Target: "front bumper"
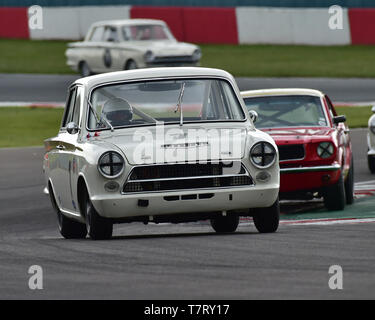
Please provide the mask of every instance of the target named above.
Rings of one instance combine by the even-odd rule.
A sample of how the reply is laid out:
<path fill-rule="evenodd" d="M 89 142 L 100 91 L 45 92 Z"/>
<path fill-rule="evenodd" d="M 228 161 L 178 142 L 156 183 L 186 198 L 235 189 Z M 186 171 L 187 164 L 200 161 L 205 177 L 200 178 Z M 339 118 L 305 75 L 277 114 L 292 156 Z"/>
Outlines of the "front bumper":
<path fill-rule="evenodd" d="M 153 216 L 171 214 L 200 213 L 228 211 L 264 207 L 270 207 L 276 201 L 279 191 L 279 184 L 267 184 L 263 185 L 219 189 L 201 190 L 188 190 L 168 192 L 161 192 L 123 195 L 115 194 L 109 194 L 90 197 L 95 208 L 101 216 L 109 218 L 122 218 L 144 216 Z M 139 200 L 148 200 L 148 206 L 144 207 L 139 205 Z M 177 196 L 178 200 L 168 201 L 164 197 Z M 190 196 L 197 195 L 192 199 L 182 199 L 182 196 Z M 211 194 L 209 199 L 201 195 Z"/>
<path fill-rule="evenodd" d="M 305 167 L 281 168 L 280 171 L 280 192 L 289 192 L 305 190 L 317 190 L 329 185 L 335 184 L 338 180 L 341 174 L 341 166 L 338 164 L 334 164 L 332 165 L 323 166 Z"/>

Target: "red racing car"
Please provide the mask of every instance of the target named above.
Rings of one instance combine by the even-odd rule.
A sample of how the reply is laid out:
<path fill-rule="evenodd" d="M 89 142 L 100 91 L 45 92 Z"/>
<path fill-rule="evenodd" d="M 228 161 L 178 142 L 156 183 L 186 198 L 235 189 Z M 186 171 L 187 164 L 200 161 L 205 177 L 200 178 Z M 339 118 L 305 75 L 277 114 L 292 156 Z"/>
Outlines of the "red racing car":
<path fill-rule="evenodd" d="M 307 200 L 323 197 L 326 208 L 330 210 L 343 210 L 346 204 L 351 204 L 354 200 L 354 174 L 352 150 L 349 130 L 345 123 L 346 117 L 342 115 L 338 115 L 328 96 L 317 90 L 305 89 L 270 89 L 247 91 L 241 93 L 252 118 L 257 121 L 256 127 L 272 136 L 279 148 L 280 160 L 280 199 L 300 199 Z"/>

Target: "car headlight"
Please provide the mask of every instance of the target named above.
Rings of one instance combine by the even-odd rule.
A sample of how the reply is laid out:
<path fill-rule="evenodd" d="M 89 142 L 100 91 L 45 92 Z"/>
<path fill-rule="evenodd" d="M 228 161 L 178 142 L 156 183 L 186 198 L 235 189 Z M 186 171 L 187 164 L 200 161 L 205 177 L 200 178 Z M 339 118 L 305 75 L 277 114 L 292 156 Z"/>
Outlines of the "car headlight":
<path fill-rule="evenodd" d="M 150 62 L 152 62 L 155 58 L 154 53 L 152 51 L 148 50 L 144 55 L 144 57 L 145 61 L 149 63 Z"/>
<path fill-rule="evenodd" d="M 276 157 L 277 154 L 275 149 L 272 144 L 271 144 L 267 142 L 258 142 L 251 148 L 250 153 L 250 159 L 253 164 L 257 167 L 262 169 L 265 168 L 269 167 L 275 163 Z"/>
<path fill-rule="evenodd" d="M 334 152 L 334 147 L 332 143 L 330 142 L 323 142 L 319 144 L 317 148 L 317 153 L 319 157 L 324 158 L 322 159 L 328 158 L 332 156 Z"/>
<path fill-rule="evenodd" d="M 103 153 L 100 157 L 98 163 L 98 169 L 99 171 L 104 177 L 109 178 L 115 178 L 121 175 L 123 171 L 125 166 L 125 162 L 122 156 L 118 153 L 114 151 L 110 151 Z"/>
<path fill-rule="evenodd" d="M 375 119 L 373 119 L 370 123 L 370 124 L 369 128 L 372 133 L 375 134 Z"/>
<path fill-rule="evenodd" d="M 200 49 L 196 49 L 193 53 L 192 58 L 193 61 L 199 61 L 201 59 L 202 55 L 202 54 Z"/>

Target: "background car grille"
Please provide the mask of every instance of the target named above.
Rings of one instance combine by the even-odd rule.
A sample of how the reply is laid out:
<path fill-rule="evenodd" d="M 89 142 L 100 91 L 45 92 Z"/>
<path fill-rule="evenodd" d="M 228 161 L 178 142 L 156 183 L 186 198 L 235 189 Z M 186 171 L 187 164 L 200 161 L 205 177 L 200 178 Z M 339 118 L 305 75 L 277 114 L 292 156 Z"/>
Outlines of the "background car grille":
<path fill-rule="evenodd" d="M 155 57 L 155 58 L 152 62 L 152 64 L 163 64 L 180 63 L 193 63 L 192 56 L 165 56 L 163 57 Z"/>
<path fill-rule="evenodd" d="M 303 145 L 301 144 L 296 144 L 294 145 L 279 145 L 278 147 L 279 151 L 279 155 L 280 161 L 292 160 L 296 160 L 303 159 L 305 156 L 305 150 Z"/>
<path fill-rule="evenodd" d="M 252 185 L 253 181 L 243 166 L 240 162 L 228 164 L 221 163 L 208 163 L 204 164 L 198 163 L 189 163 L 169 165 L 156 165 L 135 167 L 132 171 L 128 179 L 123 188 L 123 193 L 162 191 L 189 189 L 212 188 L 216 188 L 236 186 Z"/>

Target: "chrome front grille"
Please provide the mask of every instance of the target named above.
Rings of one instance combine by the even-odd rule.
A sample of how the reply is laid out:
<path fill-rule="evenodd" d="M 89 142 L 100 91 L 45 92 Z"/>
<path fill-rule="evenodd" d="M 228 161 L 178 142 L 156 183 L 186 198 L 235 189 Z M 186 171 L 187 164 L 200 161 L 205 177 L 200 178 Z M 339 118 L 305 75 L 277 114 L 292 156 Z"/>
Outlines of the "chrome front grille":
<path fill-rule="evenodd" d="M 253 185 L 253 181 L 245 168 L 239 161 L 227 163 L 220 162 L 210 163 L 185 163 L 161 165 L 156 165 L 136 166 L 131 172 L 123 188 L 123 193 L 148 192 L 168 191 L 190 189 L 197 189 L 218 188 Z"/>

